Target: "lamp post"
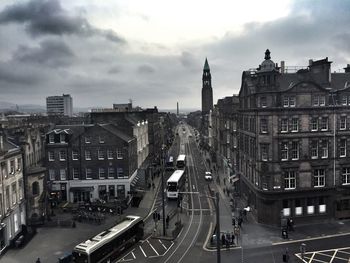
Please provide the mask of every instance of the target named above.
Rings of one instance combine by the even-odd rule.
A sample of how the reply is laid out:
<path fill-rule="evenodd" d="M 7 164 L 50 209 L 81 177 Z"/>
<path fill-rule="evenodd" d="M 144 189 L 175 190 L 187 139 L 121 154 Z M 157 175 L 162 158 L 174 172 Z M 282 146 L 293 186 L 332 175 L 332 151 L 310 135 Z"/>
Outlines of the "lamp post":
<path fill-rule="evenodd" d="M 216 227 L 216 232 L 217 240 L 216 238 L 217 248 L 217 263 L 219 263 L 221 262 L 220 245 L 220 229 L 219 206 L 219 194 L 220 193 L 216 192 L 216 222 L 217 220 Z"/>
<path fill-rule="evenodd" d="M 163 220 L 163 235 L 166 236 L 166 232 L 165 217 L 165 207 L 164 198 L 165 200 L 164 191 L 164 161 L 165 149 L 163 144 L 162 148 L 161 157 L 161 167 L 162 171 L 161 175 L 162 193 L 162 202 Z"/>

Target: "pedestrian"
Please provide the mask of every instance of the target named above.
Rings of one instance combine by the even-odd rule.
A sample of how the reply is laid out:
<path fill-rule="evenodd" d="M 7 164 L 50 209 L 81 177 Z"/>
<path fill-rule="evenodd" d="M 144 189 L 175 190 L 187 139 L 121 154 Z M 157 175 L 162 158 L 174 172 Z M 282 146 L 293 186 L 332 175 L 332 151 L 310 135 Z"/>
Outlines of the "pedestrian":
<path fill-rule="evenodd" d="M 236 222 L 235 218 L 232 218 L 232 224 L 235 228 Z"/>
<path fill-rule="evenodd" d="M 41 263 L 39 256 L 36 261 L 36 263 Z"/>
<path fill-rule="evenodd" d="M 233 232 L 231 234 L 231 243 L 234 245 L 235 244 L 234 239 L 235 241 L 235 236 Z"/>
<path fill-rule="evenodd" d="M 294 222 L 292 218 L 291 217 L 289 221 L 290 227 L 290 231 L 294 231 Z"/>
<path fill-rule="evenodd" d="M 167 229 L 169 227 L 169 223 L 170 219 L 169 215 L 167 215 L 166 219 L 166 223 Z"/>
<path fill-rule="evenodd" d="M 223 233 L 221 237 L 222 245 L 223 247 L 225 244 L 225 236 Z"/>
<path fill-rule="evenodd" d="M 239 217 L 238 220 L 238 225 L 241 229 L 242 226 L 242 223 L 243 221 L 241 217 Z"/>

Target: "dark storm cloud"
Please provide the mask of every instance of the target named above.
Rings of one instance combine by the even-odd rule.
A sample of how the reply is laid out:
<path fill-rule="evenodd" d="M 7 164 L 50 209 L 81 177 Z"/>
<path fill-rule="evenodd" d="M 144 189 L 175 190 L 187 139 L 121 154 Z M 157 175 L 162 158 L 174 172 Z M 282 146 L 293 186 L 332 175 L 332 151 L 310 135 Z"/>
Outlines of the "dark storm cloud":
<path fill-rule="evenodd" d="M 5 7 L 3 11 L 0 12 L 0 24 L 13 23 L 25 24 L 26 29 L 31 36 L 48 35 L 74 35 L 89 36 L 96 35 L 104 37 L 112 42 L 122 43 L 126 41 L 120 37 L 114 32 L 111 30 L 103 30 L 95 28 L 83 17 L 78 15 L 71 15 L 65 10 L 62 7 L 59 0 L 32 0 L 26 3 L 17 3 Z"/>
<path fill-rule="evenodd" d="M 53 67 L 59 67 L 66 66 L 72 63 L 72 60 L 74 56 L 73 52 L 63 41 L 59 40 L 46 40 L 41 42 L 39 47 L 34 47 L 34 48 L 21 45 L 13 55 L 13 59 L 21 62 L 38 64 Z"/>
<path fill-rule="evenodd" d="M 43 72 L 34 68 L 20 63 L 10 62 L 4 62 L 0 61 L 0 93 L 5 93 L 22 91 L 22 89 L 25 94 L 25 90 L 30 89 L 32 93 L 34 87 L 35 88 L 40 87 L 41 83 L 46 80 L 46 77 L 42 75 Z"/>
<path fill-rule="evenodd" d="M 137 70 L 138 73 L 145 74 L 150 74 L 155 72 L 155 68 L 150 65 L 146 64 L 139 66 Z"/>

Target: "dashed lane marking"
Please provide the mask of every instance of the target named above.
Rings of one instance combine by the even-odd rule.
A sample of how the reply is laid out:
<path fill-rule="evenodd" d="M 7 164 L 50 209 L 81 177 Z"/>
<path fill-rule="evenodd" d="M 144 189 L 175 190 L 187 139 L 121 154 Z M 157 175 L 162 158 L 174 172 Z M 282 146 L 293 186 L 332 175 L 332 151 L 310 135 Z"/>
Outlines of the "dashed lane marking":
<path fill-rule="evenodd" d="M 134 259 L 136 259 L 135 254 L 134 255 L 133 250 L 131 253 Z"/>

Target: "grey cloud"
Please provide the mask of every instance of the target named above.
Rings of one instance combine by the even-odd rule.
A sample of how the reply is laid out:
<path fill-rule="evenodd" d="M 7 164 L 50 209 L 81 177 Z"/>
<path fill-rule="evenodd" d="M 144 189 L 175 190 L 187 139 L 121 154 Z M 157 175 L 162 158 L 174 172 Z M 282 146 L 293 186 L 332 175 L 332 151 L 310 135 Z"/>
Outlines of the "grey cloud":
<path fill-rule="evenodd" d="M 4 85 L 0 85 L 0 89 L 3 93 L 3 88 L 10 85 L 20 86 L 24 85 L 27 86 L 34 85 L 40 83 L 40 82 L 42 78 L 38 75 L 33 73 L 30 69 L 21 67 L 20 65 L 16 65 L 7 63 L 0 63 L 0 82 Z"/>
<path fill-rule="evenodd" d="M 108 40 L 119 43 L 123 43 L 126 41 L 111 30 L 103 30 L 95 28 L 83 17 L 79 15 L 71 15 L 65 10 L 62 7 L 59 0 L 32 0 L 26 3 L 18 3 L 5 7 L 3 11 L 0 12 L 0 24 L 11 23 L 25 23 L 26 29 L 31 36 L 48 35 L 71 35 L 76 34 L 82 36 L 87 36 L 98 35 L 104 37 Z"/>
<path fill-rule="evenodd" d="M 13 59 L 21 62 L 30 63 L 34 63 L 47 66 L 54 67 L 60 67 L 70 65 L 74 56 L 73 52 L 63 41 L 57 40 L 46 40 L 41 42 L 39 47 L 34 47 L 34 48 L 21 45 L 15 53 Z"/>
<path fill-rule="evenodd" d="M 198 65 L 198 61 L 191 52 L 185 51 L 183 52 L 182 52 L 180 57 L 179 59 L 182 65 L 187 68 L 192 68 Z"/>
<path fill-rule="evenodd" d="M 121 72 L 122 70 L 123 69 L 119 66 L 114 66 L 112 67 L 108 70 L 109 75 L 110 74 L 117 74 Z"/>
<path fill-rule="evenodd" d="M 153 68 L 151 65 L 144 64 L 144 65 L 139 66 L 137 70 L 138 73 L 146 74 L 150 74 L 155 72 L 154 66 Z"/>

